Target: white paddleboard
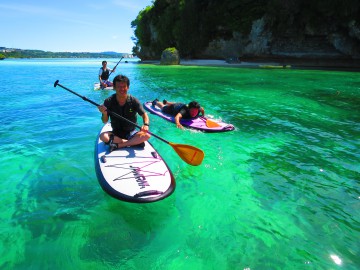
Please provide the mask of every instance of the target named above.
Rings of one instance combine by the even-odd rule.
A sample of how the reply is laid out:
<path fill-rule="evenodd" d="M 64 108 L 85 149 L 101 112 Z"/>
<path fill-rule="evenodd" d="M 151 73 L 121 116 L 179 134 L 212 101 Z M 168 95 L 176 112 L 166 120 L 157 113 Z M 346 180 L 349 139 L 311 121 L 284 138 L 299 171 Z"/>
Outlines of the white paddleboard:
<path fill-rule="evenodd" d="M 100 87 L 100 83 L 94 83 L 94 90 L 114 90 L 113 87 L 114 86 L 105 87 L 107 88 L 102 88 Z"/>
<path fill-rule="evenodd" d="M 102 132 L 111 131 L 111 124 L 109 123 L 104 125 L 97 138 L 95 146 L 95 167 L 98 180 L 103 190 L 113 197 L 123 201 L 138 203 L 145 203 L 159 201 L 171 195 L 175 189 L 175 180 L 170 170 L 165 162 L 149 142 L 145 142 L 145 147 L 130 147 L 118 149 L 109 154 L 109 146 L 102 142 L 99 137 Z"/>

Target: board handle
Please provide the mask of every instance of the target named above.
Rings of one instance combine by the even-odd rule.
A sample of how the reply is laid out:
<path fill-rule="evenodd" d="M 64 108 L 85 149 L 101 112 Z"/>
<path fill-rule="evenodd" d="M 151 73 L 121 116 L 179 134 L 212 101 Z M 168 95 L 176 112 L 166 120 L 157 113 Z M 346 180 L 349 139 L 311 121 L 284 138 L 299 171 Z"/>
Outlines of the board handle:
<path fill-rule="evenodd" d="M 134 195 L 135 198 L 138 198 L 148 196 L 155 195 L 159 195 L 163 194 L 163 192 L 155 190 L 149 190 L 147 191 L 141 192 Z"/>

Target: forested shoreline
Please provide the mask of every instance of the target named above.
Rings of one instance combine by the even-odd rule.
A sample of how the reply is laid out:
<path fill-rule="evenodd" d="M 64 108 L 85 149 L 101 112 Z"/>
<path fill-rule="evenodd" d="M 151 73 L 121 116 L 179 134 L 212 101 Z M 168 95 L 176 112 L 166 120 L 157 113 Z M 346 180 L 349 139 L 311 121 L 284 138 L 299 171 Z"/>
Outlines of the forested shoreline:
<path fill-rule="evenodd" d="M 132 23 L 135 35 L 133 52 L 143 59 L 158 59 L 165 48 L 176 47 L 182 58 L 212 58 L 223 59 L 229 57 L 280 57 L 349 59 L 360 59 L 360 2 L 356 0 L 316 0 L 210 0 L 155 0 L 152 5 L 143 9 Z"/>
<path fill-rule="evenodd" d="M 0 47 L 0 58 L 119 58 L 123 56 L 127 56 L 127 53 L 105 52 L 96 53 L 86 52 L 54 52 L 38 50 L 27 50 L 8 48 L 4 47 Z"/>

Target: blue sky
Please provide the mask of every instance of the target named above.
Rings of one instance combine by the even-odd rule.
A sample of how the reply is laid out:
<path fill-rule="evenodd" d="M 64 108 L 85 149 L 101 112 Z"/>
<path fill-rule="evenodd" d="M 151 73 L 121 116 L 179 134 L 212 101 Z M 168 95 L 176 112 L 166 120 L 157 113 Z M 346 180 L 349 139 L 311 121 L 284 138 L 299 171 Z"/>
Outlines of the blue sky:
<path fill-rule="evenodd" d="M 134 35 L 131 27 L 131 23 L 142 9 L 153 4 L 153 0 L 104 0 L 100 1 L 86 0 L 18 0 L 8 1 L 0 0 L 0 23 L 1 27 L 0 40 L 0 47 L 16 48 L 23 49 L 36 49 L 55 52 L 93 52 L 110 51 L 130 53 L 134 45 L 131 39 Z"/>

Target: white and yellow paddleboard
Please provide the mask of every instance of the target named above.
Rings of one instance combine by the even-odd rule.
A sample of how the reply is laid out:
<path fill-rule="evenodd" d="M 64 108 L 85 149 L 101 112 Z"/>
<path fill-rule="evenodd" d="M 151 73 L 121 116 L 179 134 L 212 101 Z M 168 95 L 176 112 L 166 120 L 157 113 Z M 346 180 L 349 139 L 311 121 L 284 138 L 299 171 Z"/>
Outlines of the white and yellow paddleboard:
<path fill-rule="evenodd" d="M 113 86 L 108 87 L 104 88 L 102 88 L 100 87 L 100 83 L 94 83 L 94 90 L 97 90 L 95 91 L 100 90 L 114 90 L 113 87 Z"/>
<path fill-rule="evenodd" d="M 108 131 L 112 130 L 110 123 L 106 123 L 101 130 L 95 144 L 95 167 L 98 180 L 103 190 L 114 198 L 124 201 L 138 203 L 147 203 L 161 200 L 171 195 L 175 189 L 175 180 L 171 171 L 165 162 L 149 142 L 145 142 L 145 147 L 130 147 L 118 149 L 109 153 L 109 146 L 102 142 L 99 137 L 102 132 Z"/>

